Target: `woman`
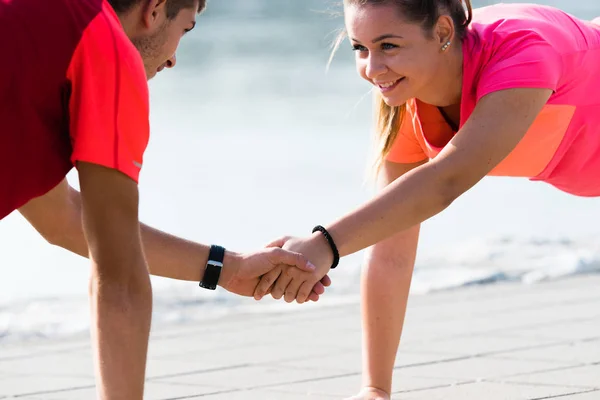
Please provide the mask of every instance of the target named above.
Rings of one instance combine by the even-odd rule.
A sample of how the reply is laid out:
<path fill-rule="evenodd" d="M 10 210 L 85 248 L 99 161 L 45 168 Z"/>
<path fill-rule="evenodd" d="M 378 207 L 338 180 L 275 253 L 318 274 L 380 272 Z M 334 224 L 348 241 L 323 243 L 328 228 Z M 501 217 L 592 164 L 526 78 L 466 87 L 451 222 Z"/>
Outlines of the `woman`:
<path fill-rule="evenodd" d="M 394 362 L 400 339 L 416 252 L 420 223 L 443 210 L 486 175 L 525 177 L 548 183 L 563 191 L 580 196 L 600 196 L 600 25 L 579 20 L 557 9 L 538 5 L 504 4 L 473 10 L 469 1 L 450 0 L 344 0 L 346 30 L 356 55 L 358 73 L 373 85 L 376 92 L 377 127 L 380 155 L 377 166 L 382 190 L 369 202 L 307 238 L 285 238 L 274 243 L 304 254 L 318 267 L 315 274 L 276 270 L 264 276 L 255 293 L 256 299 L 271 291 L 272 297 L 304 302 L 314 284 L 336 264 L 338 258 L 371 246 L 362 276 L 364 343 L 363 389 L 353 400 L 389 399 Z"/>

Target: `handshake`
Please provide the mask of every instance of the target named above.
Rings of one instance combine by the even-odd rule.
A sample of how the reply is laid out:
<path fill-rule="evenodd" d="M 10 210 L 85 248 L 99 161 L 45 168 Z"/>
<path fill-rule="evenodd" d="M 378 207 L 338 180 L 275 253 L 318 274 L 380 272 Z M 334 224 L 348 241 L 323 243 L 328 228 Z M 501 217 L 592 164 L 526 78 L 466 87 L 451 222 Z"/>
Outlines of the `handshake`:
<path fill-rule="evenodd" d="M 332 282 L 327 275 L 338 257 L 334 243 L 329 241 L 327 232 L 323 229 L 320 233 L 317 229 L 310 237 L 302 238 L 284 237 L 268 244 L 265 249 L 256 252 L 245 254 L 233 254 L 230 260 L 225 260 L 219 281 L 219 285 L 228 291 L 243 296 L 251 296 L 258 300 L 269 294 L 276 299 L 284 298 L 289 304 L 295 300 L 300 304 L 309 301 L 318 301 L 319 297 Z"/>

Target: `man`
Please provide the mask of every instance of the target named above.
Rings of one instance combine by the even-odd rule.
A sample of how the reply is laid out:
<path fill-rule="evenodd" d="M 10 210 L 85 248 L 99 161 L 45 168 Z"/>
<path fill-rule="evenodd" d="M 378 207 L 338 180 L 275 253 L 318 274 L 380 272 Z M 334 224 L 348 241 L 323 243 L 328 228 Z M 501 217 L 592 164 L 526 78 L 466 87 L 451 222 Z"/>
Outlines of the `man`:
<path fill-rule="evenodd" d="M 92 337 L 99 399 L 142 399 L 152 302 L 152 292 L 148 271 L 155 275 L 200 282 L 203 287 L 214 289 L 217 284 L 231 292 L 251 296 L 261 275 L 284 263 L 310 272 L 315 268 L 301 255 L 276 248 L 240 255 L 216 246 L 209 247 L 181 239 L 139 223 L 138 216 L 138 179 L 149 137 L 149 105 L 147 81 L 163 69 L 175 66 L 175 51 L 183 34 L 194 28 L 196 15 L 205 8 L 204 0 L 99 0 L 0 0 L 0 51 L 6 58 L 0 66 L 0 219 L 17 209 L 49 242 L 91 259 L 92 271 L 89 288 L 92 314 Z M 69 187 L 65 177 L 74 165 L 78 171 L 81 193 Z M 319 283 L 311 294 L 314 301 L 325 289 Z"/>

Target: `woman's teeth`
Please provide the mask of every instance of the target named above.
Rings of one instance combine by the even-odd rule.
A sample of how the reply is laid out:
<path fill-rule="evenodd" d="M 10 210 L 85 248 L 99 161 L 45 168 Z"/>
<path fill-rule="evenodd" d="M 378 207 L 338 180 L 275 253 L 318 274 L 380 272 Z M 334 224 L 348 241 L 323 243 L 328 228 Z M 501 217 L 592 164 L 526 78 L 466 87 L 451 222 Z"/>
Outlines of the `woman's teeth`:
<path fill-rule="evenodd" d="M 391 82 L 385 83 L 378 85 L 383 88 L 387 88 L 392 86 L 398 81 L 395 81 Z"/>
<path fill-rule="evenodd" d="M 383 92 L 387 92 L 392 90 L 396 87 L 398 83 L 402 81 L 405 78 L 401 78 L 394 81 L 387 82 L 383 83 L 377 83 L 377 85 L 380 89 Z"/>

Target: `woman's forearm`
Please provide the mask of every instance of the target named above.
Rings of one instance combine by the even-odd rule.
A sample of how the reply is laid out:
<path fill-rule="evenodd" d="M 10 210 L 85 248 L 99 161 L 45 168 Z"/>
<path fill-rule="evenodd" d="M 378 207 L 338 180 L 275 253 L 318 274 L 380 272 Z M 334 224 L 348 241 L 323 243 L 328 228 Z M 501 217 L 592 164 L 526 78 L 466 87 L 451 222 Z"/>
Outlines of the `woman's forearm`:
<path fill-rule="evenodd" d="M 371 247 L 367 253 L 361 276 L 361 298 L 363 337 L 363 387 L 374 387 L 391 394 L 393 368 L 402 332 L 413 271 L 415 263 L 419 231 L 419 225 L 398 233 L 388 239 L 378 243 Z"/>
<path fill-rule="evenodd" d="M 458 196 L 460 192 L 447 174 L 438 173 L 438 167 L 435 163 L 430 162 L 405 174 L 387 187 L 371 200 L 353 212 L 346 215 L 329 226 L 328 230 L 334 239 L 341 257 L 354 253 L 392 236 L 396 233 L 417 225 L 447 208 Z"/>

